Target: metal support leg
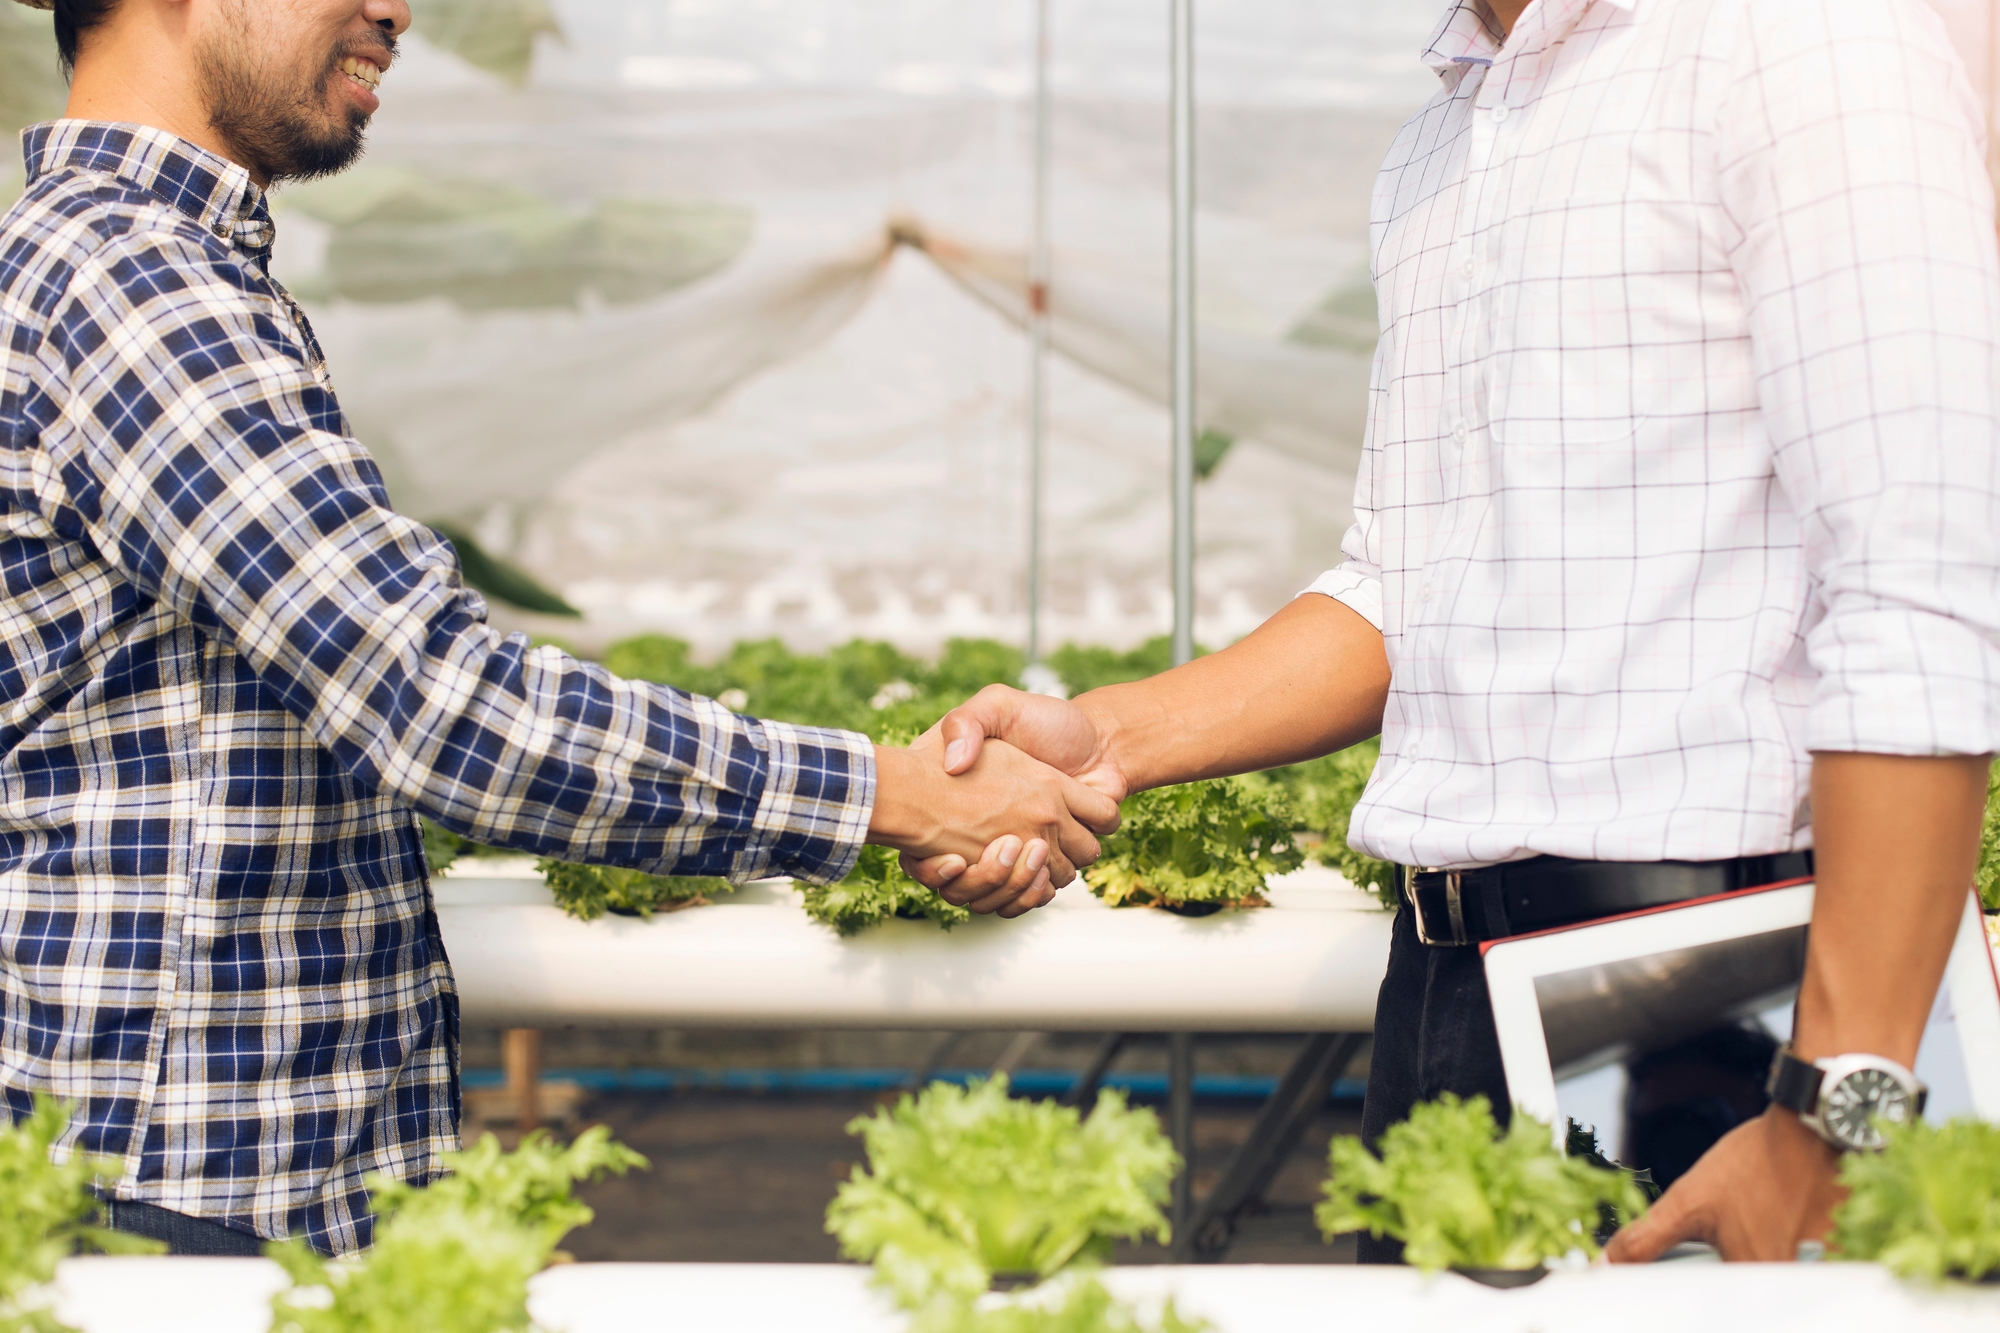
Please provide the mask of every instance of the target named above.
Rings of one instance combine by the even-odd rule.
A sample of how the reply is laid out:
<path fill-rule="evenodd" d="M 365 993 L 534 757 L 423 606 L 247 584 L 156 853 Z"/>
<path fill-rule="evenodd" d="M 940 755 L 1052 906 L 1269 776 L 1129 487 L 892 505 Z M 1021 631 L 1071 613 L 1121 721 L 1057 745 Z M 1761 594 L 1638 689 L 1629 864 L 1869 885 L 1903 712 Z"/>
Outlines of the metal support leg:
<path fill-rule="evenodd" d="M 1169 1085 L 1170 1131 L 1174 1146 L 1181 1156 L 1182 1166 L 1174 1186 L 1172 1222 L 1176 1242 L 1186 1232 L 1192 1212 L 1192 1188 L 1194 1169 L 1193 1115 L 1194 1060 L 1192 1034 L 1174 1032 L 1169 1039 Z"/>
<path fill-rule="evenodd" d="M 542 1070 L 542 1033 L 533 1029 L 506 1030 L 503 1040 L 503 1060 L 509 1093 L 516 1109 L 517 1129 L 524 1135 L 538 1128 L 541 1094 Z"/>
<path fill-rule="evenodd" d="M 1128 1034 L 1112 1033 L 1105 1036 L 1093 1054 L 1085 1070 L 1060 1100 L 1063 1105 L 1088 1109 L 1094 1105 L 1101 1082 L 1128 1042 Z"/>
<path fill-rule="evenodd" d="M 1031 1031 L 1017 1034 L 990 1072 L 995 1075 L 1011 1075 L 1020 1067 L 1039 1044 L 1044 1034 Z"/>
<path fill-rule="evenodd" d="M 942 1037 L 934 1047 L 923 1065 L 914 1071 L 905 1086 L 908 1091 L 917 1091 L 928 1085 L 937 1074 L 965 1036 L 964 1032 L 951 1032 Z"/>
<path fill-rule="evenodd" d="M 1336 1080 L 1356 1055 L 1365 1038 L 1359 1034 L 1316 1034 L 1310 1038 L 1261 1110 L 1246 1139 L 1233 1156 L 1219 1180 L 1185 1229 L 1176 1226 L 1174 1262 L 1218 1262 L 1225 1256 L 1234 1238 L 1238 1216 L 1248 1204 L 1261 1197 L 1291 1154 L 1301 1136 L 1324 1105 Z"/>

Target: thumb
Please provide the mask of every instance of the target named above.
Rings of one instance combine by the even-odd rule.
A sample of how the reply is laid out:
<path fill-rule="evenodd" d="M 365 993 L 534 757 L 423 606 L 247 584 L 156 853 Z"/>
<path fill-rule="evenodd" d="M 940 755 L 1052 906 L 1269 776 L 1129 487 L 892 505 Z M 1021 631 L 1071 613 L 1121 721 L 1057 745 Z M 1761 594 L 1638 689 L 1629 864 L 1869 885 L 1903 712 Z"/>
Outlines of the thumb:
<path fill-rule="evenodd" d="M 1065 802 L 1073 818 L 1096 834 L 1103 836 L 1116 832 L 1121 822 L 1118 801 L 1096 787 L 1078 779 L 1063 777 L 1063 793 Z"/>
<path fill-rule="evenodd" d="M 956 777 L 968 771 L 976 764 L 986 738 L 1003 736 L 1017 712 L 1017 692 L 1003 685 L 992 685 L 982 690 L 974 698 L 950 712 L 939 725 L 945 743 L 944 764 L 947 773 Z"/>
<path fill-rule="evenodd" d="M 1651 1263 L 1676 1245 L 1689 1241 L 1710 1241 L 1709 1228 L 1697 1209 L 1686 1201 L 1692 1197 L 1686 1190 L 1670 1190 L 1641 1217 L 1620 1229 L 1605 1248 L 1606 1261 L 1621 1264 Z"/>

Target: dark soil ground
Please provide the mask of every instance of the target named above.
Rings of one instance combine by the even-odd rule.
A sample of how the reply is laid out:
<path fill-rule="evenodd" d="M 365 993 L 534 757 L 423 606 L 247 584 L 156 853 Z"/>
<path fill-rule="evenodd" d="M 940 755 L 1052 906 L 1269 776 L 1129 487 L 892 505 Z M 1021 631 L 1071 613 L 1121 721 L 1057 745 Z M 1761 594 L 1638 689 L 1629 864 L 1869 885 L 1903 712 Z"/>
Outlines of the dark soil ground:
<path fill-rule="evenodd" d="M 588 1187 L 582 1193 L 599 1215 L 594 1225 L 570 1236 L 564 1246 L 580 1260 L 686 1262 L 833 1262 L 839 1254 L 822 1227 L 826 1207 L 860 1155 L 845 1126 L 875 1108 L 882 1093 L 679 1091 L 600 1092 L 585 1099 L 564 1133 L 598 1122 L 651 1160 L 652 1170 Z M 565 1071 L 924 1069 L 944 1059 L 939 1033 L 799 1031 L 603 1031 L 568 1029 L 543 1034 L 543 1067 L 559 1080 Z M 1359 1100 L 1329 1103 L 1273 1183 L 1263 1210 L 1243 1218 L 1229 1262 L 1306 1263 L 1352 1261 L 1353 1240 L 1324 1244 L 1311 1223 L 1331 1134 L 1359 1132 Z M 954 1040 L 946 1066 L 986 1070 L 1018 1057 L 1023 1067 L 1075 1072 L 1086 1065 L 1100 1038 L 1095 1034 L 1044 1034 L 1023 1047 L 1019 1034 L 989 1031 Z M 1194 1054 L 1200 1075 L 1275 1078 L 1290 1065 L 1304 1040 L 1296 1035 L 1200 1036 Z M 1257 1114 L 1254 1100 L 1219 1097 L 1197 1101 L 1195 1189 L 1199 1198 L 1212 1187 Z M 473 1084 L 498 1079 L 500 1032 L 469 1028 L 462 1057 Z M 1114 1067 L 1131 1074 L 1164 1074 L 1167 1044 L 1159 1037 L 1136 1037 Z M 1120 1262 L 1159 1262 L 1166 1257 L 1160 1246 L 1128 1246 Z M 1349 1090 L 1367 1073 L 1365 1047 L 1345 1072 Z M 494 1124 L 502 1139 L 512 1146 L 513 1132 Z M 467 1121 L 468 1138 L 488 1127 Z"/>
<path fill-rule="evenodd" d="M 594 1097 L 583 1109 L 584 1123 L 601 1123 L 652 1161 L 652 1171 L 589 1186 L 583 1193 L 598 1215 L 594 1225 L 571 1236 L 564 1247 L 584 1261 L 770 1262 L 832 1262 L 839 1254 L 822 1226 L 826 1206 L 858 1157 L 857 1143 L 844 1132 L 847 1123 L 876 1105 L 873 1095 L 755 1095 L 679 1091 L 665 1094 L 618 1093 Z M 1358 1130 L 1358 1107 L 1334 1106 L 1312 1127 L 1274 1183 L 1263 1212 L 1245 1219 L 1227 1261 L 1250 1263 L 1352 1262 L 1351 1237 L 1330 1246 L 1320 1240 L 1311 1219 L 1330 1135 Z M 1256 1107 L 1235 1103 L 1197 1106 L 1196 1196 L 1209 1189 L 1251 1124 Z M 1166 1258 L 1159 1246 L 1130 1246 L 1120 1262 L 1158 1262 Z"/>

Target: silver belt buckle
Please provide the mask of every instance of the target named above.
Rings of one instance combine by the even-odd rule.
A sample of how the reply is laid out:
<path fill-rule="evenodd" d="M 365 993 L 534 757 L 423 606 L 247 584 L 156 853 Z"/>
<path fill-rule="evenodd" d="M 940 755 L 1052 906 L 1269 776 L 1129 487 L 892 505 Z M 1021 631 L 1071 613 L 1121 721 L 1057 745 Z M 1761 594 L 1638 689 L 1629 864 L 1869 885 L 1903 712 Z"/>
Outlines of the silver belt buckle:
<path fill-rule="evenodd" d="M 1469 944 L 1463 917 L 1461 870 L 1438 867 L 1405 867 L 1404 880 L 1405 897 L 1410 904 L 1417 936 L 1423 945 L 1438 947 L 1461 947 Z M 1416 892 L 1416 876 L 1420 874 L 1440 874 L 1445 876 L 1445 892 L 1450 932 L 1448 938 L 1439 938 L 1432 930 Z"/>

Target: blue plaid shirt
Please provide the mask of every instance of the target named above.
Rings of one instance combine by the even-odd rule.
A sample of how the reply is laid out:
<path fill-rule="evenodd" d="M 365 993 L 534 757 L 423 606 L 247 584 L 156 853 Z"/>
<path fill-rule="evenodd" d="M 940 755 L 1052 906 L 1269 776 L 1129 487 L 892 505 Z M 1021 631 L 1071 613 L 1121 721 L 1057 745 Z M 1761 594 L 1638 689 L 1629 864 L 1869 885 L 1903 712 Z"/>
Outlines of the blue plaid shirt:
<path fill-rule="evenodd" d="M 43 1091 L 75 1104 L 70 1145 L 124 1162 L 117 1194 L 271 1237 L 300 1233 L 334 1253 L 368 1243 L 365 1176 L 427 1179 L 458 1137 L 456 1002 L 429 895 L 416 811 L 481 842 L 575 859 L 743 879 L 779 873 L 825 882 L 847 873 L 863 839 L 875 789 L 872 750 L 861 736 L 747 720 L 704 698 L 637 683 L 490 629 L 446 542 L 391 509 L 378 469 L 348 430 L 305 316 L 268 274 L 273 230 L 265 197 L 243 169 L 163 132 L 137 126 L 59 120 L 24 133 L 29 188 L 0 224 L 0 1003 L 0 1099 L 17 1116 Z"/>

